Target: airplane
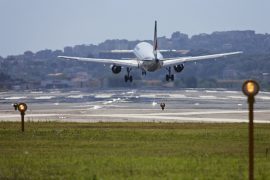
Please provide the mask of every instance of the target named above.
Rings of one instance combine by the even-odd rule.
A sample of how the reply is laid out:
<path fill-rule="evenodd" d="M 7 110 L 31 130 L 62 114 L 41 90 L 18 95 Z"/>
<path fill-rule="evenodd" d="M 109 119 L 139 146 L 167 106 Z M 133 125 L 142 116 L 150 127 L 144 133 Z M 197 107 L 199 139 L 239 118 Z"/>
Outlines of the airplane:
<path fill-rule="evenodd" d="M 184 68 L 184 63 L 187 62 L 204 60 L 209 59 L 214 59 L 231 55 L 241 54 L 242 51 L 233 52 L 217 54 L 198 56 L 181 57 L 175 58 L 169 58 L 165 59 L 160 52 L 164 50 L 158 50 L 157 29 L 157 21 L 155 21 L 153 46 L 147 42 L 141 42 L 137 44 L 133 50 L 123 50 L 117 51 L 120 52 L 132 52 L 136 55 L 136 59 L 125 59 L 127 60 L 119 59 L 108 59 L 90 58 L 78 57 L 62 56 L 58 56 L 58 58 L 62 58 L 72 60 L 92 62 L 107 64 L 111 64 L 110 68 L 114 74 L 121 73 L 122 67 L 126 67 L 127 73 L 124 78 L 126 83 L 127 81 L 133 82 L 133 78 L 130 74 L 132 68 L 136 68 L 141 69 L 142 75 L 146 75 L 146 72 L 153 72 L 162 68 L 166 68 L 168 72 L 166 75 L 166 81 L 174 81 L 174 74 L 172 74 L 172 66 L 175 72 L 180 73 Z"/>

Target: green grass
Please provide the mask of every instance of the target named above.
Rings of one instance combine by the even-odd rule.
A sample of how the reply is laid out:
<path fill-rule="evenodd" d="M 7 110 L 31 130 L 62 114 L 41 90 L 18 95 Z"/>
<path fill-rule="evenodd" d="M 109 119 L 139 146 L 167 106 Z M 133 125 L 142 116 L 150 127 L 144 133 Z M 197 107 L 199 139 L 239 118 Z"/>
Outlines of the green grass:
<path fill-rule="evenodd" d="M 25 133 L 20 133 L 20 123 L 4 122 L 0 122 L 0 179 L 238 179 L 248 179 L 248 135 L 247 124 L 200 124 L 146 123 L 68 123 L 46 122 L 27 122 L 25 125 Z M 270 125 L 266 124 L 255 125 L 255 179 L 270 179 Z M 266 157 L 266 149 L 269 148 L 269 153 Z"/>

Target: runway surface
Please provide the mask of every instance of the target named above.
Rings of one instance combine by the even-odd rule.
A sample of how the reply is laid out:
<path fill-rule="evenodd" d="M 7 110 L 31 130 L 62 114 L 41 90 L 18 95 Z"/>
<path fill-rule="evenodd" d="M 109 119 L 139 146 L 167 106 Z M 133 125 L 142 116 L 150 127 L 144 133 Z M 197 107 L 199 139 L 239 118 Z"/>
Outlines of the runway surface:
<path fill-rule="evenodd" d="M 222 89 L 214 89 L 209 90 L 203 89 L 190 89 L 172 90 L 168 89 L 156 90 L 141 90 L 124 89 L 120 90 L 63 91 L 58 90 L 48 91 L 31 91 L 17 92 L 13 91 L 5 92 L 0 92 L 0 121 L 20 121 L 20 117 L 19 112 L 15 112 L 12 103 L 25 102 L 28 104 L 28 110 L 25 117 L 25 121 L 49 121 L 72 122 L 136 122 L 221 122 L 248 122 L 247 98 L 239 91 L 230 91 Z M 255 111 L 255 122 L 260 123 L 270 123 L 270 92 L 261 92 L 256 96 Z M 159 105 L 163 101 L 166 105 L 163 112 Z"/>

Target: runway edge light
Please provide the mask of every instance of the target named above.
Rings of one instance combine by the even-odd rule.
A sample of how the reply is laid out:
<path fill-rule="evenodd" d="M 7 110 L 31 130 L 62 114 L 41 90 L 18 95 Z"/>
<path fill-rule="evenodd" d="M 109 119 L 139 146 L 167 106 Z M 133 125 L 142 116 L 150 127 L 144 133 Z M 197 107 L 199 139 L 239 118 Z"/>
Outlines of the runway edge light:
<path fill-rule="evenodd" d="M 242 89 L 243 93 L 247 96 L 254 96 L 258 94 L 260 88 L 257 82 L 253 80 L 248 80 L 246 81 L 245 81 L 242 87 Z"/>
<path fill-rule="evenodd" d="M 20 104 L 15 103 L 14 105 L 13 103 L 13 106 L 15 110 L 19 110 L 21 115 L 21 129 L 23 133 L 24 131 L 24 116 L 27 109 L 27 107 L 26 103 L 18 103 Z"/>
<path fill-rule="evenodd" d="M 249 111 L 249 180 L 253 180 L 254 178 L 254 128 L 253 124 L 254 114 L 254 110 L 253 106 L 255 101 L 254 95 L 255 97 L 258 93 L 260 89 L 259 85 L 256 81 L 252 80 L 248 80 L 244 82 L 242 88 L 243 93 L 248 97 Z"/>

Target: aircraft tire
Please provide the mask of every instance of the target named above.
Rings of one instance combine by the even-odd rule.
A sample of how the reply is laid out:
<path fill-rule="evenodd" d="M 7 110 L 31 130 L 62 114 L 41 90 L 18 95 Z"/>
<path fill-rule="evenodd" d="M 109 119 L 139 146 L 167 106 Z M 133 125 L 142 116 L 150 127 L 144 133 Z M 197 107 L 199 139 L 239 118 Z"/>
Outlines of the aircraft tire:
<path fill-rule="evenodd" d="M 125 76 L 124 79 L 125 77 L 125 82 L 129 81 L 128 80 L 128 76 L 126 74 Z"/>
<path fill-rule="evenodd" d="M 174 75 L 172 73 L 171 78 L 171 80 L 174 81 Z"/>
<path fill-rule="evenodd" d="M 169 81 L 169 75 L 167 73 L 166 77 L 166 81 Z"/>

